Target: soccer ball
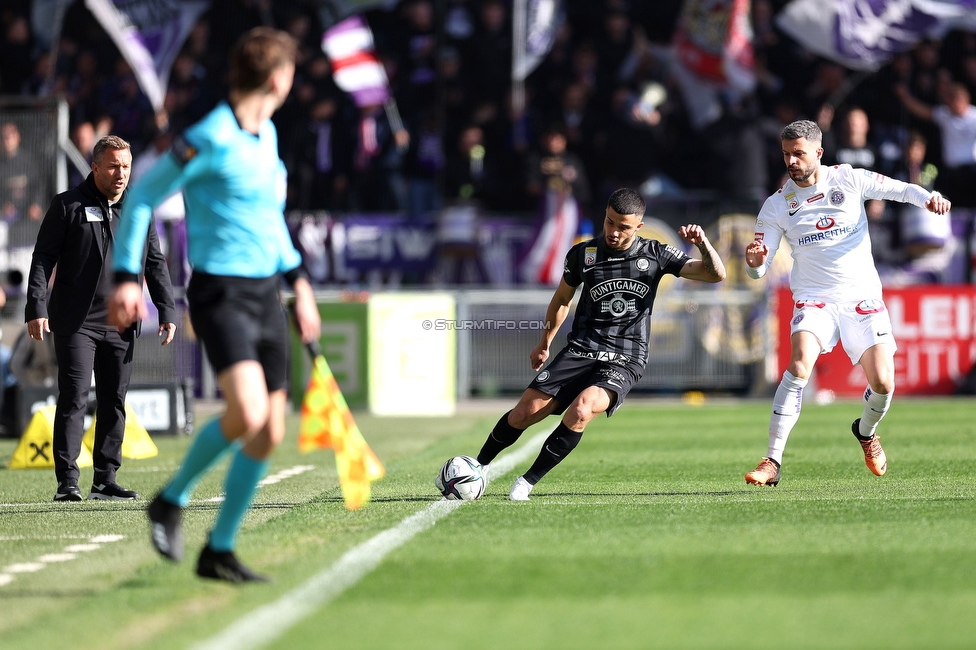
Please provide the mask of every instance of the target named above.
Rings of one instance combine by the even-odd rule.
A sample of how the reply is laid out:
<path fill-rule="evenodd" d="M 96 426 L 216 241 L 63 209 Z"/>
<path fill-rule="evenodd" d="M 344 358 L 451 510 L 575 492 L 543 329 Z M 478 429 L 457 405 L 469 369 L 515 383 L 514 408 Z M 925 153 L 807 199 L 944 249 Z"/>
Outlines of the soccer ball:
<path fill-rule="evenodd" d="M 483 494 L 487 484 L 481 465 L 473 458 L 466 456 L 458 456 L 450 459 L 443 465 L 435 480 L 435 485 L 445 498 L 451 500 L 476 500 Z"/>

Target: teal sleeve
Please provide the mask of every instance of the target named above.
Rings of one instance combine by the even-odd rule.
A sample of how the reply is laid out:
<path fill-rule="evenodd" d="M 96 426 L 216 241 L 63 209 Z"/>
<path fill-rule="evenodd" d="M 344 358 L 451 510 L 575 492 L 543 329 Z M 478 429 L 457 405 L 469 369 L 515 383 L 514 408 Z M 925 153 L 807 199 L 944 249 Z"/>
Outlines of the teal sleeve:
<path fill-rule="evenodd" d="M 130 189 L 122 211 L 122 216 L 115 237 L 113 257 L 113 271 L 117 273 L 139 274 L 142 270 L 143 250 L 154 207 L 173 192 L 183 186 L 188 177 L 187 166 L 180 166 L 172 155 L 168 154 L 163 157 L 142 177 Z"/>
<path fill-rule="evenodd" d="M 279 272 L 284 274 L 298 267 L 302 264 L 301 254 L 297 250 L 294 245 L 284 219 L 280 220 L 279 236 L 281 254 L 279 264 Z"/>

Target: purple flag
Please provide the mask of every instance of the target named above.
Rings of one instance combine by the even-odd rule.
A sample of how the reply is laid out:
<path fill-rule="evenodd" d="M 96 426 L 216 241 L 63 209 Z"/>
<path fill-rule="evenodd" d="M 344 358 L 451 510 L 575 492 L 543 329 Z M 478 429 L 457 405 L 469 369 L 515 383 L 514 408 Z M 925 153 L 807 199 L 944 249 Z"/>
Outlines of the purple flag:
<path fill-rule="evenodd" d="M 561 4 L 559 0 L 516 0 L 513 7 L 513 60 L 512 79 L 516 81 L 524 80 L 532 70 L 536 68 L 548 53 L 554 43 L 557 29 L 561 21 Z"/>
<path fill-rule="evenodd" d="M 86 0 L 86 5 L 114 41 L 131 68 L 141 88 L 157 111 L 162 108 L 172 64 L 189 33 L 199 17 L 209 6 L 209 0 Z"/>
<path fill-rule="evenodd" d="M 909 50 L 919 41 L 929 37 L 938 37 L 953 28 L 976 29 L 973 16 L 976 11 L 976 0 L 794 0 L 777 15 L 777 24 L 788 34 L 809 50 L 853 69 L 872 71 L 878 69 L 896 54 Z"/>

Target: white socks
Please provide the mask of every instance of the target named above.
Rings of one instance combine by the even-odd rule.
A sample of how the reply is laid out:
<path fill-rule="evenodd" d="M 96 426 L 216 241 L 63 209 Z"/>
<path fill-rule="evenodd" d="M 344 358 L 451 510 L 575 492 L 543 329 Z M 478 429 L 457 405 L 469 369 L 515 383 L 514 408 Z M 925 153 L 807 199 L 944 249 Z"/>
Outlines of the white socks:
<path fill-rule="evenodd" d="M 874 435 L 878 424 L 887 412 L 891 401 L 892 393 L 884 394 L 874 392 L 869 386 L 865 391 L 863 398 L 865 403 L 859 426 L 859 432 L 862 437 L 869 438 Z"/>
<path fill-rule="evenodd" d="M 778 463 L 782 463 L 782 458 L 786 443 L 792 429 L 799 418 L 802 402 L 802 391 L 809 381 L 792 376 L 789 371 L 785 371 L 782 379 L 774 395 L 772 413 L 769 426 L 769 446 L 767 456 Z"/>

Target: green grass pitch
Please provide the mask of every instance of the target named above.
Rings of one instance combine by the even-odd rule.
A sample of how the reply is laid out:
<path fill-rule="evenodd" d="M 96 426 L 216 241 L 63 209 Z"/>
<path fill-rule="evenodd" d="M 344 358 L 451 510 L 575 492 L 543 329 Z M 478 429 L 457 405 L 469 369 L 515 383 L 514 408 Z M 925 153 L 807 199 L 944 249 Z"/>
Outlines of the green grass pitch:
<path fill-rule="evenodd" d="M 708 401 L 700 408 L 673 402 L 632 400 L 614 417 L 593 422 L 576 451 L 537 486 L 529 503 L 510 503 L 507 489 L 532 460 L 490 484 L 484 498 L 458 508 L 386 556 L 372 571 L 291 627 L 266 647 L 281 648 L 637 648 L 976 648 L 976 421 L 972 399 L 918 400 L 898 397 L 880 429 L 890 466 L 885 477 L 868 472 L 849 425 L 862 409 L 858 401 L 806 406 L 789 443 L 779 488 L 747 487 L 742 477 L 765 454 L 769 401 Z M 273 584 L 238 587 L 195 578 L 195 558 L 216 511 L 225 464 L 203 479 L 185 516 L 188 557 L 180 565 L 160 560 L 150 546 L 143 507 L 181 460 L 189 439 L 158 437 L 159 457 L 123 463 L 119 481 L 145 495 L 141 502 L 54 504 L 54 470 L 0 470 L 0 576 L 9 576 L 0 588 L 0 647 L 9 650 L 56 648 L 190 648 L 207 641 L 260 607 L 286 597 L 348 552 L 438 500 L 432 478 L 449 455 L 475 454 L 499 413 L 481 411 L 441 419 L 356 417 L 364 434 L 388 469 L 387 477 L 373 485 L 373 502 L 355 513 L 343 509 L 331 451 L 300 455 L 295 444 L 297 417 L 290 417 L 288 437 L 268 473 L 281 479 L 261 488 L 239 539 L 239 556 L 257 570 L 274 576 Z M 0 439 L 0 459 L 5 465 L 17 441 Z M 82 470 L 81 490 L 86 494 L 92 470 Z"/>

